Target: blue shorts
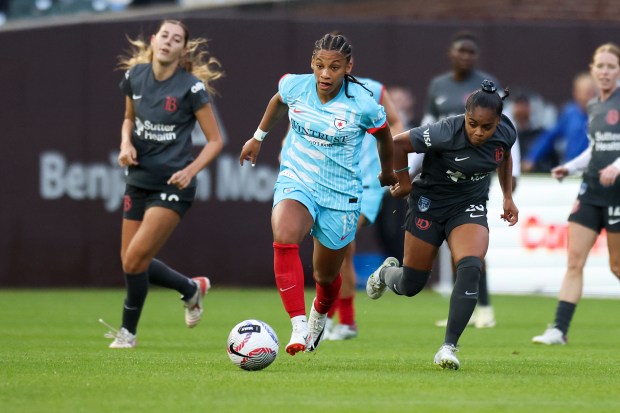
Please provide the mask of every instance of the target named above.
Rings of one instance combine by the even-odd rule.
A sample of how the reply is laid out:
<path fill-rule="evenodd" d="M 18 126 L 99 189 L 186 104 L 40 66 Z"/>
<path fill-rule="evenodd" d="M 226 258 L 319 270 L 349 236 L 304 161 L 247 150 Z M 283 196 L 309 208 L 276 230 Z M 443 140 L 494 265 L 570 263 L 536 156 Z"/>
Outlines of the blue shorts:
<path fill-rule="evenodd" d="M 310 213 L 314 222 L 313 226 L 310 233 L 314 237 L 323 245 L 328 248 L 334 250 L 338 250 L 344 248 L 354 239 L 360 212 L 359 210 L 347 211 L 337 210 L 323 207 L 317 204 L 315 199 L 307 187 L 297 181 L 284 177 L 280 176 L 275 185 L 273 208 L 282 200 L 287 199 L 296 200 L 305 206 Z"/>
<path fill-rule="evenodd" d="M 368 188 L 364 187 L 363 192 L 361 204 L 361 212 L 366 218 L 369 224 L 373 224 L 377 218 L 382 202 L 385 191 L 385 188 L 381 187 L 370 187 Z"/>

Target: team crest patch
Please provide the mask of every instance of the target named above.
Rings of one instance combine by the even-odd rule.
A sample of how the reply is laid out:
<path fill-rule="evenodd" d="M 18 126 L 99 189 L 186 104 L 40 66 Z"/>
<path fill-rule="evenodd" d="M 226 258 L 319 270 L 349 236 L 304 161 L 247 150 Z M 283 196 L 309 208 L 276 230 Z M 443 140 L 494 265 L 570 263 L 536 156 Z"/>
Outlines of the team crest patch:
<path fill-rule="evenodd" d="M 425 197 L 421 196 L 418 201 L 418 208 L 420 212 L 426 212 L 430 208 L 431 200 Z"/>
<path fill-rule="evenodd" d="M 504 156 L 504 148 L 502 147 L 500 147 L 495 149 L 495 159 L 496 163 L 500 163 L 502 160 Z"/>
<path fill-rule="evenodd" d="M 610 125 L 614 125 L 617 124 L 620 119 L 620 115 L 617 109 L 612 109 L 607 112 L 606 118 L 606 122 Z"/>
<path fill-rule="evenodd" d="M 347 125 L 347 121 L 343 119 L 337 118 L 334 121 L 334 126 L 335 126 L 337 130 L 341 130 Z"/>
<path fill-rule="evenodd" d="M 132 206 L 132 201 L 130 196 L 125 194 L 123 202 L 124 206 L 124 212 L 127 212 L 131 210 Z"/>
<path fill-rule="evenodd" d="M 421 218 L 416 218 L 415 225 L 421 230 L 425 230 L 429 229 L 432 223 L 429 221 L 425 219 Z"/>
<path fill-rule="evenodd" d="M 177 101 L 176 97 L 167 96 L 166 99 L 164 106 L 166 111 L 171 112 L 175 112 L 177 109 Z"/>

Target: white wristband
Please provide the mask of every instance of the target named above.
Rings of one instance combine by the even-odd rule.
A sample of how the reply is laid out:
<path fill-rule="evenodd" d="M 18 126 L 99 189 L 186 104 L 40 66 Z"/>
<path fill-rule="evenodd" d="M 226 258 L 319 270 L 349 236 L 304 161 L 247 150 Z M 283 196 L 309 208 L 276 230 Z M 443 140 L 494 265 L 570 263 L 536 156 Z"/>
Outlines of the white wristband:
<path fill-rule="evenodd" d="M 260 142 L 262 142 L 268 133 L 268 132 L 263 131 L 259 128 L 257 128 L 257 129 L 254 133 L 253 138 L 259 141 Z"/>

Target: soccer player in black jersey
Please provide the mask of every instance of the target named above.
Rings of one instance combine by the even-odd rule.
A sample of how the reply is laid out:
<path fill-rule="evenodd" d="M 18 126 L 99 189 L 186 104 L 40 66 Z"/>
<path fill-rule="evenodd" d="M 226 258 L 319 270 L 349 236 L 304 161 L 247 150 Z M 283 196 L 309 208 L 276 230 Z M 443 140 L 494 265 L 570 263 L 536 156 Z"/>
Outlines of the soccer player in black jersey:
<path fill-rule="evenodd" d="M 620 173 L 620 91 L 617 85 L 620 78 L 620 49 L 616 44 L 607 43 L 598 47 L 594 53 L 590 66 L 590 71 L 600 94 L 588 103 L 587 109 L 589 121 L 588 134 L 590 145 L 583 153 L 565 164 L 551 169 L 552 176 L 560 180 L 567 176 L 585 168 L 579 194 L 568 219 L 568 258 L 567 268 L 559 294 L 554 323 L 542 335 L 533 337 L 532 342 L 550 345 L 567 343 L 567 333 L 578 302 L 581 298 L 583 285 L 583 270 L 589 253 L 602 230 L 606 230 L 611 272 L 620 279 L 620 181 L 618 177 Z"/>
<path fill-rule="evenodd" d="M 424 114 L 421 125 L 430 124 L 442 119 L 462 113 L 464 103 L 469 95 L 478 88 L 482 81 L 486 79 L 491 81 L 499 88 L 499 84 L 495 77 L 476 68 L 477 61 L 480 55 L 480 49 L 478 39 L 471 31 L 459 31 L 453 35 L 448 53 L 451 64 L 451 70 L 436 76 L 432 79 L 429 85 L 424 108 Z M 486 266 L 483 262 L 483 268 L 480 280 L 478 303 L 469 324 L 474 325 L 478 328 L 487 328 L 496 326 L 495 318 L 487 283 Z M 517 178 L 520 174 L 520 155 L 519 144 L 512 146 L 513 170 L 513 185 L 516 185 Z M 420 155 L 410 157 L 415 172 Z M 446 319 L 441 319 L 434 324 L 439 327 L 444 327 L 448 324 Z M 439 256 L 450 254 L 444 244 L 440 250 Z M 452 268 L 454 280 L 456 268 Z"/>
<path fill-rule="evenodd" d="M 154 258 L 192 204 L 195 193 L 195 175 L 214 160 L 221 151 L 224 144 L 210 102 L 211 82 L 222 75 L 217 61 L 203 50 L 204 39 L 189 39 L 188 28 L 180 21 L 164 20 L 148 44 L 140 40 L 130 40 L 133 47 L 132 55 L 120 58 L 119 68 L 127 70 L 119 86 L 126 96 L 126 109 L 121 131 L 121 142 L 118 160 L 120 165 L 127 168 L 122 231 L 121 260 L 126 282 L 127 295 L 124 302 L 121 328 L 108 334 L 114 340 L 109 348 L 135 348 L 137 326 L 147 293 L 149 283 L 176 290 L 181 293 L 185 306 L 185 323 L 190 328 L 199 323 L 202 313 L 202 299 L 211 284 L 206 277 L 187 278 Z M 195 159 L 192 155 L 191 132 L 197 121 L 208 142 Z"/>
<path fill-rule="evenodd" d="M 489 242 L 486 204 L 488 197 L 491 175 L 497 170 L 503 196 L 503 213 L 500 217 L 512 226 L 518 222 L 518 210 L 512 199 L 512 159 L 510 150 L 517 138 L 516 130 L 510 120 L 502 114 L 503 100 L 508 94 L 508 90 L 500 97 L 493 82 L 484 80 L 481 88 L 467 98 L 464 114 L 447 118 L 435 123 L 415 128 L 394 137 L 394 164 L 400 182 L 389 189 L 394 197 L 408 196 L 403 266 L 399 267 L 398 259 L 390 257 L 368 278 L 367 293 L 373 300 L 381 297 L 387 287 L 398 295 L 413 296 L 422 291 L 429 278 L 434 260 L 442 243 L 447 240 L 456 268 L 456 280 L 452 293 L 444 342 L 435 356 L 434 363 L 445 369 L 457 369 L 461 366 L 455 355 L 457 343 L 475 308 L 479 292 L 479 281 Z M 408 152 L 425 153 L 422 170 L 411 183 L 406 169 Z"/>

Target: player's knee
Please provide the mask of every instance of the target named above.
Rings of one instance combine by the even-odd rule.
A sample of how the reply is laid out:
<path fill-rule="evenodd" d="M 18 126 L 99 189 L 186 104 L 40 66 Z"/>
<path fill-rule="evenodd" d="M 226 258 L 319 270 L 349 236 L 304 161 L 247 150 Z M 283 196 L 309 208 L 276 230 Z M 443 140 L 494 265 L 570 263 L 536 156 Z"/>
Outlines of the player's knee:
<path fill-rule="evenodd" d="M 457 262 L 456 267 L 457 277 L 475 278 L 476 282 L 479 281 L 484 265 L 483 261 L 479 258 L 474 256 L 468 256 L 463 258 Z"/>
<path fill-rule="evenodd" d="M 416 295 L 423 290 L 427 283 L 431 273 L 431 271 L 417 270 L 403 265 L 403 274 L 399 283 L 396 288 L 400 294 L 410 297 Z"/>
<path fill-rule="evenodd" d="M 483 262 L 479 257 L 469 256 L 458 261 L 456 267 L 457 279 L 453 290 L 453 294 L 458 294 L 470 299 L 477 299 L 478 297 L 479 282 L 483 266 Z"/>
<path fill-rule="evenodd" d="M 149 261 L 143 257 L 138 256 L 134 254 L 125 254 L 122 261 L 123 272 L 127 274 L 135 274 L 139 273 L 144 272 L 148 269 Z"/>

